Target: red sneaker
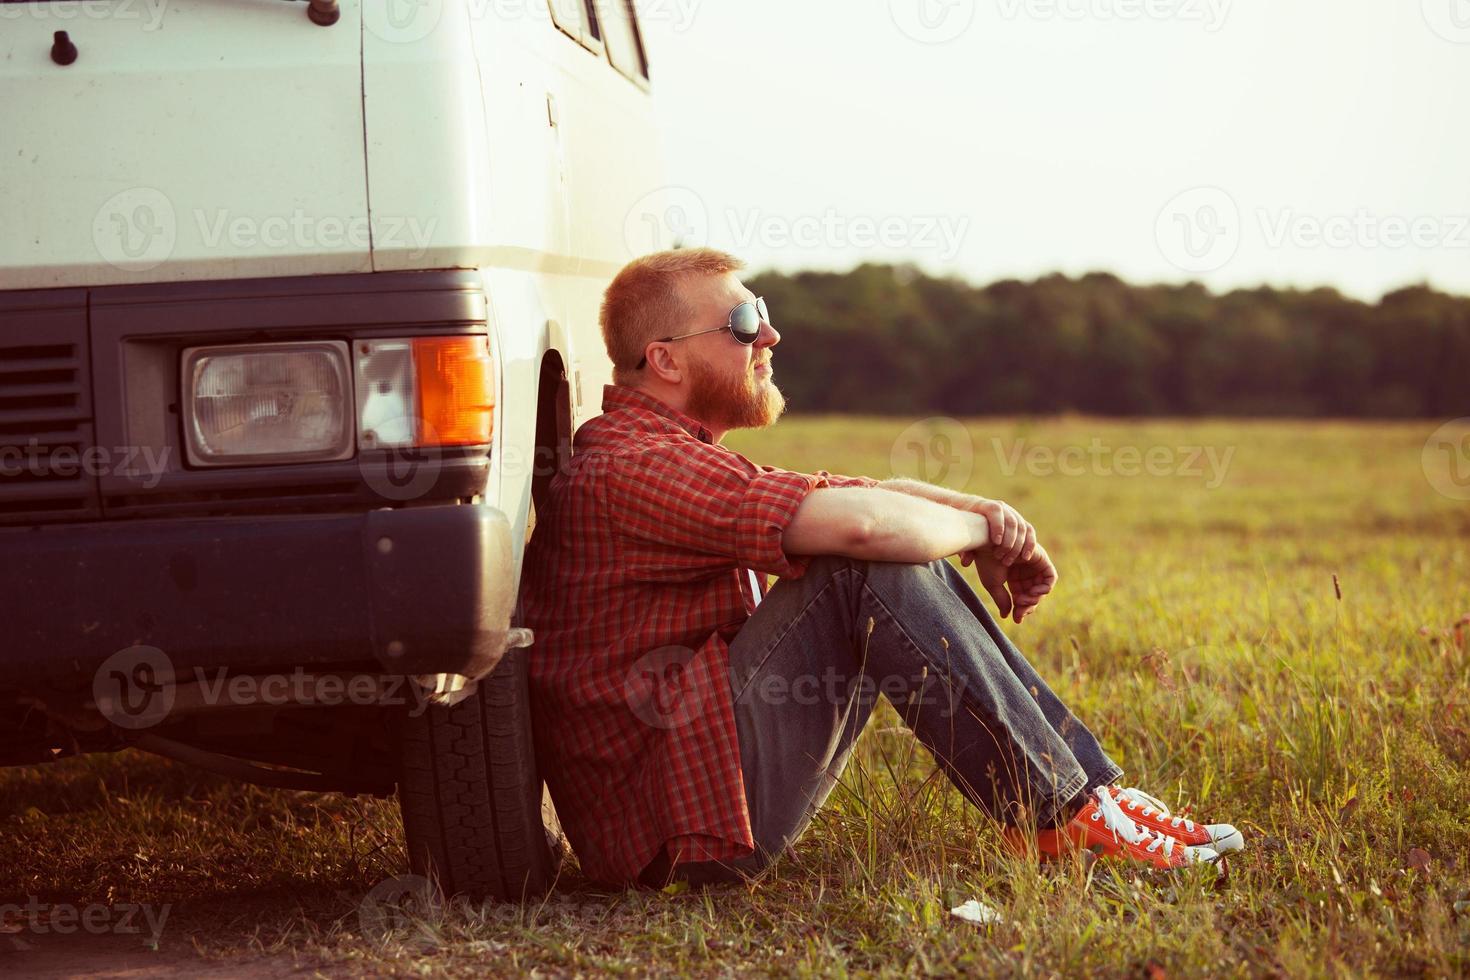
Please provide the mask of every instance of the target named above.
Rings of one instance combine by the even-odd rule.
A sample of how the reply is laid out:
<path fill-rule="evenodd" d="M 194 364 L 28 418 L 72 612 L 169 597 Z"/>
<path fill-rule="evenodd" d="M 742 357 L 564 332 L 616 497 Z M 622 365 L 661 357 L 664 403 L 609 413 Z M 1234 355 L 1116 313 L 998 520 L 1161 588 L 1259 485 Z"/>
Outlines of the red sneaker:
<path fill-rule="evenodd" d="M 1084 807 L 1064 827 L 1037 831 L 1035 844 L 1044 859 L 1056 859 L 1079 848 L 1092 851 L 1101 858 L 1121 860 L 1157 869 L 1176 870 L 1199 863 L 1215 863 L 1218 859 L 1218 853 L 1208 847 L 1186 845 L 1172 837 L 1141 826 L 1125 814 L 1106 787 L 1098 787 Z M 1012 826 L 1002 830 L 1003 839 L 1018 853 L 1026 853 L 1029 844 L 1026 833 Z"/>
<path fill-rule="evenodd" d="M 1107 790 L 1113 798 L 1138 825 L 1165 834 L 1187 845 L 1208 847 L 1220 854 L 1243 849 L 1243 834 L 1230 824 L 1198 824 L 1186 818 L 1173 815 L 1161 801 L 1136 788 L 1124 788 L 1108 785 Z"/>

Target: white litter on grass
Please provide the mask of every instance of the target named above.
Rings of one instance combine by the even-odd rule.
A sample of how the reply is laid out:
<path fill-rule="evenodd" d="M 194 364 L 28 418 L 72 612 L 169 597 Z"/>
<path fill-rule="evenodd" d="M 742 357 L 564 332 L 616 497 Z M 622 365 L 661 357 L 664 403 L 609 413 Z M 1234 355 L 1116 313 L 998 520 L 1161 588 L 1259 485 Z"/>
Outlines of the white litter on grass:
<path fill-rule="evenodd" d="M 971 899 L 951 909 L 950 914 L 955 917 L 969 922 L 982 925 L 995 924 L 1003 922 L 1003 916 L 995 909 L 977 900 Z"/>

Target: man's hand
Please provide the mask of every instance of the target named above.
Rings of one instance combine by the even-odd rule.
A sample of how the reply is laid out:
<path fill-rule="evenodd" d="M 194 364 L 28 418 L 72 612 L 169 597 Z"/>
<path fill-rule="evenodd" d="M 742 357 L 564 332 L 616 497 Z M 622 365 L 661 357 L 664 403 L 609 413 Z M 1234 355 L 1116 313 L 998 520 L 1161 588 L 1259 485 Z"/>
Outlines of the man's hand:
<path fill-rule="evenodd" d="M 1030 560 L 1037 546 L 1034 528 L 1012 507 L 1002 501 L 976 496 L 966 509 L 985 517 L 990 528 L 990 549 L 977 549 L 962 554 L 962 561 L 966 566 L 983 552 L 991 553 L 1005 565 Z"/>
<path fill-rule="evenodd" d="M 1031 613 L 1056 584 L 1058 577 L 1056 569 L 1045 549 L 1035 544 L 1031 558 L 1007 566 L 994 554 L 966 553 L 961 562 L 967 566 L 973 558 L 981 583 L 996 603 L 1002 621 L 1009 616 L 1018 624 Z"/>

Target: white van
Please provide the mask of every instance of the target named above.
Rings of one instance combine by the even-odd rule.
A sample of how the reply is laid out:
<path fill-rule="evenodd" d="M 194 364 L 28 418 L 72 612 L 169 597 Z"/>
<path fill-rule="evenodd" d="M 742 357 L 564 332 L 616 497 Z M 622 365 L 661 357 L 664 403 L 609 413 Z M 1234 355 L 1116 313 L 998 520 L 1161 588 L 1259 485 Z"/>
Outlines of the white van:
<path fill-rule="evenodd" d="M 523 548 L 534 522 L 532 506 L 611 374 L 596 322 L 602 289 L 631 253 L 629 215 L 662 184 L 644 48 L 631 0 L 6 0 L 0 7 L 0 600 L 0 764 L 29 765 L 76 753 L 138 747 L 268 785 L 400 795 L 413 867 L 451 891 L 514 897 L 545 890 L 553 867 L 530 739 L 524 648 L 534 639 L 513 621 Z"/>

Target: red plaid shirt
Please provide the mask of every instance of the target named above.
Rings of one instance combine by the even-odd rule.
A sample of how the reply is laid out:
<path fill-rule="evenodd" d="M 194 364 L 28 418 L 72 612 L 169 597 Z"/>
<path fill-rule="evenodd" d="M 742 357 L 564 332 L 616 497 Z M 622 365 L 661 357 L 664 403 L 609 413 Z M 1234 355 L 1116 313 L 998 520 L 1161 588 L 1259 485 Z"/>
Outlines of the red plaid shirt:
<path fill-rule="evenodd" d="M 521 597 L 523 622 L 536 633 L 529 660 L 537 761 L 584 873 L 597 882 L 630 884 L 666 843 L 677 862 L 737 858 L 753 852 L 730 689 L 728 646 L 764 594 L 764 577 L 745 570 L 797 579 L 811 559 L 784 555 L 781 537 L 808 491 L 823 486 L 874 486 L 876 479 L 793 472 L 755 464 L 737 452 L 715 444 L 705 426 L 639 390 L 609 385 L 604 390 L 603 413 L 578 429 L 570 463 L 554 477 L 525 559 Z"/>

